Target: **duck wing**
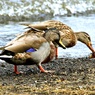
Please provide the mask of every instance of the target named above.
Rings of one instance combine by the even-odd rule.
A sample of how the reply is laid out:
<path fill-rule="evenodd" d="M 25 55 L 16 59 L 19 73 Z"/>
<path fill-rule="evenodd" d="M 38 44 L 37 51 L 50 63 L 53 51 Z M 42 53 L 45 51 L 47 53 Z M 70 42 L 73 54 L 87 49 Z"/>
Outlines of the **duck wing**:
<path fill-rule="evenodd" d="M 31 48 L 38 49 L 41 45 L 42 43 L 46 41 L 46 40 L 43 36 L 42 38 L 43 32 L 38 33 L 40 32 L 38 32 L 34 33 L 33 30 L 29 30 L 21 34 L 8 43 L 6 46 L 2 47 L 1 48 L 1 49 L 11 51 L 15 53 L 19 53 L 24 52 L 29 49 Z"/>
<path fill-rule="evenodd" d="M 47 20 L 49 21 L 40 22 L 36 24 L 27 24 L 23 23 L 20 25 L 24 25 L 30 28 L 34 28 L 40 30 L 45 30 L 51 28 L 56 28 L 60 30 L 65 29 L 71 30 L 71 28 L 67 25 L 62 23 L 62 22 L 54 20 Z"/>

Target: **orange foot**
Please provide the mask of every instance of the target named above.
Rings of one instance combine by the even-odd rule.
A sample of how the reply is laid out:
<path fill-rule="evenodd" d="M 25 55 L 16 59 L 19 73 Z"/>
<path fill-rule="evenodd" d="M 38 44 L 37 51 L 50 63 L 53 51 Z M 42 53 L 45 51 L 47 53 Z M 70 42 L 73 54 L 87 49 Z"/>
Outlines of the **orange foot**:
<path fill-rule="evenodd" d="M 42 73 L 54 73 L 54 71 L 50 70 L 45 70 L 42 66 L 38 66 L 38 67 Z"/>

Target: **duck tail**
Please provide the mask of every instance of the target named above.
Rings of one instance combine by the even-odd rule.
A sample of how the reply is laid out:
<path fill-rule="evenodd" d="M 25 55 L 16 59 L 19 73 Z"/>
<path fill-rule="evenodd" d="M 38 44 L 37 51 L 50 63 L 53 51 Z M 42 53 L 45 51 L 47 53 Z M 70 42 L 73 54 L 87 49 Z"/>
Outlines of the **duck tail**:
<path fill-rule="evenodd" d="M 31 24 L 27 23 L 24 23 L 22 22 L 18 24 L 21 24 L 19 25 L 29 26 Z"/>
<path fill-rule="evenodd" d="M 0 47 L 0 50 L 2 50 L 11 45 L 11 44 L 8 45 Z"/>
<path fill-rule="evenodd" d="M 5 58 L 9 59 L 13 58 L 13 56 L 5 55 L 0 55 L 0 59 L 7 59 Z"/>
<path fill-rule="evenodd" d="M 30 24 L 24 23 L 19 24 L 22 25 L 26 26 L 27 27 L 23 29 L 28 29 L 38 32 L 42 31 L 41 30 L 35 27 Z"/>
<path fill-rule="evenodd" d="M 5 46 L 1 47 L 0 46 L 0 50 L 2 50 L 7 47 Z"/>
<path fill-rule="evenodd" d="M 20 25 L 28 26 L 26 27 L 28 28 L 32 28 L 38 30 L 36 31 L 40 31 L 48 29 L 47 26 L 47 24 L 39 24 L 41 23 L 37 24 L 33 24 L 25 23 L 20 23 Z"/>

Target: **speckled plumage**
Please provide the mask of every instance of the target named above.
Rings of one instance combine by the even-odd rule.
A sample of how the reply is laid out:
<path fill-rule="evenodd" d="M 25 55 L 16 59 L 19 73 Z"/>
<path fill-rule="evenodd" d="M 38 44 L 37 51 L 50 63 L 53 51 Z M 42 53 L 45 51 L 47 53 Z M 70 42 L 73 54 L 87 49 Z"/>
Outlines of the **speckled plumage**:
<path fill-rule="evenodd" d="M 0 55 L 1 55 L 0 59 L 4 60 L 9 63 L 11 64 L 18 65 L 31 65 L 36 64 L 41 71 L 44 72 L 48 72 L 42 68 L 41 63 L 43 62 L 47 62 L 53 59 L 54 56 L 55 58 L 55 45 L 54 45 L 55 43 L 59 45 L 64 48 L 64 46 L 61 42 L 60 44 L 61 39 L 60 41 L 60 35 L 59 31 L 53 28 L 54 29 L 48 29 L 48 31 L 43 34 L 44 33 L 40 34 L 42 33 L 39 34 L 38 32 L 36 33 L 33 32 L 33 29 L 31 32 L 30 30 L 20 35 L 16 38 L 7 44 L 3 51 Z M 26 53 L 26 49 L 27 50 L 31 48 L 34 48 L 36 51 L 28 53 Z M 2 55 L 12 55 L 13 57 L 14 58 L 10 58 L 10 59 L 6 57 L 2 58 Z"/>
<path fill-rule="evenodd" d="M 22 24 L 28 26 L 29 28 L 33 28 L 37 29 L 41 31 L 42 30 L 46 30 L 51 28 L 55 28 L 59 30 L 61 35 L 61 38 L 63 42 L 66 47 L 71 47 L 75 45 L 77 40 L 76 41 L 76 37 L 73 30 L 71 29 L 72 28 L 67 25 L 62 23 L 62 22 L 54 20 L 50 20 L 42 22 L 35 24 Z"/>
<path fill-rule="evenodd" d="M 30 28 L 34 28 L 40 30 L 38 31 L 44 30 L 42 31 L 47 30 L 50 28 L 55 28 L 59 30 L 61 37 L 61 39 L 63 43 L 67 48 L 72 47 L 76 45 L 77 41 L 79 41 L 85 44 L 85 46 L 86 44 L 88 48 L 93 52 L 95 52 L 92 46 L 91 38 L 90 37 L 88 33 L 87 35 L 87 33 L 82 31 L 78 32 L 75 32 L 71 29 L 72 28 L 67 25 L 59 21 L 53 20 L 50 20 L 42 22 L 35 24 L 23 24 L 29 27 Z"/>

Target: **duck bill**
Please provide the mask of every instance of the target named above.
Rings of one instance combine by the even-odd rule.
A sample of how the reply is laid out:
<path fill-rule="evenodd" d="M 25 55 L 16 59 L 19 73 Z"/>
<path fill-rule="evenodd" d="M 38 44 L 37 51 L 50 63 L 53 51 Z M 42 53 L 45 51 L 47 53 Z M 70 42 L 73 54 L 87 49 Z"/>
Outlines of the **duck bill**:
<path fill-rule="evenodd" d="M 95 52 L 94 48 L 92 46 L 91 42 L 87 45 L 92 52 L 93 54 Z"/>
<path fill-rule="evenodd" d="M 58 45 L 64 49 L 66 49 L 66 47 L 62 42 L 60 38 Z"/>
<path fill-rule="evenodd" d="M 95 58 L 95 50 L 93 48 L 91 43 L 90 43 L 87 45 L 92 52 L 89 57 L 90 58 Z"/>

